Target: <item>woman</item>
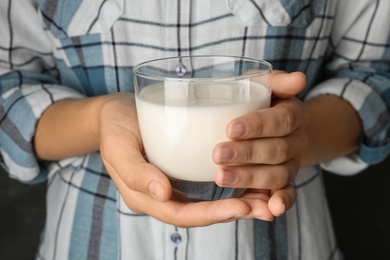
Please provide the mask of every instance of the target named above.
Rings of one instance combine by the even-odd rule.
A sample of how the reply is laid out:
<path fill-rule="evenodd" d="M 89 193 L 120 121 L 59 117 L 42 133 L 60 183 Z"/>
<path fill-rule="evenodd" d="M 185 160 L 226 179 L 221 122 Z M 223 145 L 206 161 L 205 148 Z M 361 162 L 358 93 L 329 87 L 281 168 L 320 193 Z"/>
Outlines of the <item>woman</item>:
<path fill-rule="evenodd" d="M 266 0 L 164 1 L 146 0 L 141 2 L 117 0 L 105 1 L 13 1 L 0 2 L 2 36 L 0 41 L 1 91 L 1 126 L 0 142 L 2 163 L 12 177 L 30 183 L 48 180 L 46 225 L 36 259 L 337 259 L 341 257 L 334 237 L 321 177 L 321 167 L 342 174 L 352 174 L 384 159 L 389 154 L 389 99 L 385 97 L 390 88 L 389 65 L 389 18 L 390 4 L 386 1 L 318 0 L 270 1 Z M 134 104 L 132 67 L 142 61 L 169 56 L 197 55 L 218 54 L 250 57 L 268 60 L 274 67 L 272 90 L 274 95 L 272 108 L 260 113 L 252 113 L 234 120 L 227 127 L 228 142 L 217 144 L 211 158 L 220 166 L 215 175 L 215 182 L 221 186 L 250 188 L 241 198 L 199 203 L 185 204 L 171 200 L 171 187 L 163 173 L 145 161 Z"/>

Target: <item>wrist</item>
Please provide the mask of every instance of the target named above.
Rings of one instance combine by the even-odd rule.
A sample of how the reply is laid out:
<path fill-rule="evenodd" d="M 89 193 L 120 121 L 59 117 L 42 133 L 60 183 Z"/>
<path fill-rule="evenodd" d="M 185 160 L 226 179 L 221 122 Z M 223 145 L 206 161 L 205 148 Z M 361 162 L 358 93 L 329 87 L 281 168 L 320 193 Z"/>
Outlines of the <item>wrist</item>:
<path fill-rule="evenodd" d="M 38 122 L 34 139 L 34 146 L 37 157 L 42 160 L 57 160 L 80 155 L 99 150 L 100 123 L 99 119 L 101 108 L 109 97 L 109 95 L 96 97 L 80 99 L 67 99 L 58 101 L 47 108 L 41 116 Z"/>
<path fill-rule="evenodd" d="M 321 163 L 352 153 L 358 149 L 359 140 L 362 133 L 362 126 L 358 115 L 351 105 L 346 101 L 335 95 L 320 95 L 306 102 L 305 105 L 310 117 L 309 122 L 305 128 L 305 131 L 308 138 L 308 148 L 306 152 L 302 157 L 301 164 L 305 166 Z"/>

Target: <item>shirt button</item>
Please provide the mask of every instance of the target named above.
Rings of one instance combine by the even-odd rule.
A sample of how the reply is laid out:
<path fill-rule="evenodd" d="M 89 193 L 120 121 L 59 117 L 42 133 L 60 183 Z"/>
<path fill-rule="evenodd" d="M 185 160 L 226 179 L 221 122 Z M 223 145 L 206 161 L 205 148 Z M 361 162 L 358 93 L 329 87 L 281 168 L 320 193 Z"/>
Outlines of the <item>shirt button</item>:
<path fill-rule="evenodd" d="M 177 233 L 175 233 L 171 235 L 171 239 L 173 243 L 174 242 L 176 244 L 180 244 L 182 240 L 181 236 Z"/>

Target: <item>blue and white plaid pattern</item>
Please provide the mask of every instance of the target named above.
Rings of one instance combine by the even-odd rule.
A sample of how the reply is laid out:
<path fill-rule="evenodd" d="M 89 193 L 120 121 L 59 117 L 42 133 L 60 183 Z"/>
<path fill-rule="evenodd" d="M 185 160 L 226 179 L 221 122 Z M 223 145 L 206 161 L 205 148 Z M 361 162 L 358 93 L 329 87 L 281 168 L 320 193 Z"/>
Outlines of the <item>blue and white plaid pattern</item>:
<path fill-rule="evenodd" d="M 357 111 L 363 124 L 364 132 L 359 153 L 322 164 L 326 169 L 343 174 L 356 173 L 368 165 L 382 161 L 390 152 L 390 2 L 386 0 L 223 0 L 204 1 L 178 0 L 168 1 L 146 0 L 141 1 L 129 0 L 2 0 L 0 6 L 0 161 L 11 177 L 30 183 L 48 180 L 47 219 L 43 242 L 37 255 L 38 259 L 160 259 L 283 259 L 288 254 L 288 259 L 338 259 L 339 255 L 333 234 L 319 168 L 302 169 L 295 182 L 299 194 L 297 203 L 281 225 L 268 225 L 261 229 L 262 222 L 240 221 L 203 228 L 181 229 L 129 211 L 118 196 L 117 191 L 104 168 L 98 153 L 47 164 L 37 161 L 33 151 L 32 140 L 36 123 L 43 111 L 54 102 L 61 99 L 100 95 L 121 91 L 133 91 L 132 67 L 139 62 L 160 57 L 205 54 L 221 54 L 250 57 L 268 60 L 276 69 L 305 72 L 309 84 L 299 98 L 306 99 L 325 93 L 335 94 L 349 101 Z M 285 232 L 278 227 L 287 225 L 288 243 L 287 253 L 276 249 L 283 240 Z M 266 235 L 256 230 L 267 230 Z"/>

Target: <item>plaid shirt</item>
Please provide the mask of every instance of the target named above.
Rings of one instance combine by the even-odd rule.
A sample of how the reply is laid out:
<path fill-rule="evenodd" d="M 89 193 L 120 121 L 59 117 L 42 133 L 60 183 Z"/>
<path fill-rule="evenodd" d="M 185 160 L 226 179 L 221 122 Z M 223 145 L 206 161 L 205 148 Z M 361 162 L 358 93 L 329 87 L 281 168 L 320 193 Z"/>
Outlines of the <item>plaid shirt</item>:
<path fill-rule="evenodd" d="M 67 98 L 80 98 L 116 92 L 133 91 L 132 67 L 142 61 L 169 56 L 207 54 L 221 54 L 250 57 L 268 60 L 276 69 L 305 72 L 309 83 L 299 97 L 304 100 L 325 93 L 337 95 L 350 102 L 360 116 L 364 132 L 358 153 L 322 164 L 323 168 L 342 174 L 352 174 L 386 158 L 390 150 L 390 67 L 390 0 L 215 0 L 211 1 L 103 0 L 1 0 L 0 5 L 0 161 L 11 177 L 30 183 L 48 180 L 47 219 L 42 241 L 37 255 L 38 259 L 266 259 L 339 259 L 340 255 L 335 241 L 322 182 L 320 166 L 302 169 L 294 182 L 298 192 L 298 199 L 294 207 L 282 218 L 270 223 L 256 220 L 238 221 L 199 228 L 182 229 L 162 223 L 148 216 L 131 212 L 124 204 L 97 153 L 46 164 L 37 161 L 34 155 L 32 143 L 36 123 L 43 111 L 54 102 Z"/>

